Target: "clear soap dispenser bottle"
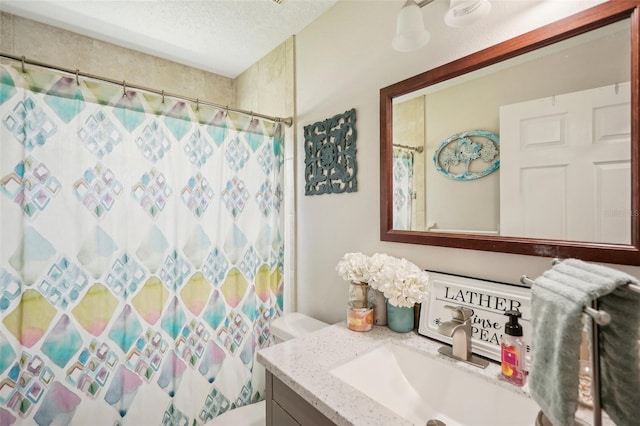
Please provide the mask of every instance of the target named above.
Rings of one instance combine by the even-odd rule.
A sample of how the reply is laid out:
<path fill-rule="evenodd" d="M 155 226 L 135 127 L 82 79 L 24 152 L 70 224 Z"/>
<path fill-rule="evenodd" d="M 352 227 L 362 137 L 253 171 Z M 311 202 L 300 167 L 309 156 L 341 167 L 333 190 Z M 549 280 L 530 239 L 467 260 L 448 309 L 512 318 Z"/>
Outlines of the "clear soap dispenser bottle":
<path fill-rule="evenodd" d="M 524 369 L 525 357 L 525 345 L 522 338 L 523 332 L 522 326 L 518 323 L 518 319 L 521 315 L 520 311 L 508 310 L 504 314 L 509 316 L 509 320 L 505 325 L 505 330 L 501 342 L 501 368 L 503 378 L 509 382 L 517 386 L 524 386 L 526 379 L 526 374 Z"/>

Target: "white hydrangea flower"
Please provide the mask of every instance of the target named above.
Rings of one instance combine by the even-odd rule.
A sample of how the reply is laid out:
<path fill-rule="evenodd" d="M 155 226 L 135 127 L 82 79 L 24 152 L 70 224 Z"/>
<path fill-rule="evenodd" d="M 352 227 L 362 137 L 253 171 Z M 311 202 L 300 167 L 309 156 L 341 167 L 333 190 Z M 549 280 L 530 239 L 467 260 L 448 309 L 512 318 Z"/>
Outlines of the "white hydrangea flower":
<path fill-rule="evenodd" d="M 345 254 L 338 264 L 336 269 L 342 278 L 347 281 L 368 283 L 370 287 L 381 291 L 392 305 L 402 307 L 411 307 L 415 304 L 422 302 L 428 291 L 428 273 L 406 259 L 400 259 L 384 254 L 377 253 L 370 257 L 359 252 Z"/>
<path fill-rule="evenodd" d="M 367 283 L 369 278 L 368 267 L 368 261 L 369 257 L 359 252 L 354 253 L 348 253 L 344 255 L 341 261 L 337 265 L 336 269 L 340 275 L 345 281 L 360 282 Z"/>
<path fill-rule="evenodd" d="M 379 277 L 381 273 L 385 266 L 394 262 L 398 260 L 393 257 L 386 254 L 376 253 L 369 258 L 368 267 L 369 283 L 370 287 L 378 290 L 382 290 L 378 288 L 379 282 Z"/>
<path fill-rule="evenodd" d="M 376 288 L 383 291 L 384 295 L 392 305 L 402 307 L 411 307 L 415 304 L 421 302 L 427 293 L 428 289 L 428 273 L 422 270 L 414 264 L 405 259 L 397 259 L 386 264 L 376 279 Z"/>

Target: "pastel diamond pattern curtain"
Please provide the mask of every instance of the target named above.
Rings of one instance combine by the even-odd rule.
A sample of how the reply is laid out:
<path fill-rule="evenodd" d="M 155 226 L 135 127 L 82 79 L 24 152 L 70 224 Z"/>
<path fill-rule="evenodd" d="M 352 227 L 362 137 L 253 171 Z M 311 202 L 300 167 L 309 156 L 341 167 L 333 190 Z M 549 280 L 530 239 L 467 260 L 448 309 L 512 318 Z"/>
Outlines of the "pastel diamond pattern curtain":
<path fill-rule="evenodd" d="M 411 230 L 412 222 L 412 214 L 414 190 L 414 152 L 403 149 L 394 148 L 393 157 L 393 229 L 402 230 Z"/>
<path fill-rule="evenodd" d="M 263 399 L 264 379 L 254 373 L 255 351 L 270 344 L 269 322 L 281 313 L 283 289 L 282 197 L 283 131 L 281 125 L 161 97 L 41 70 L 22 70 L 0 65 L 0 425 L 201 425 L 225 411 Z"/>

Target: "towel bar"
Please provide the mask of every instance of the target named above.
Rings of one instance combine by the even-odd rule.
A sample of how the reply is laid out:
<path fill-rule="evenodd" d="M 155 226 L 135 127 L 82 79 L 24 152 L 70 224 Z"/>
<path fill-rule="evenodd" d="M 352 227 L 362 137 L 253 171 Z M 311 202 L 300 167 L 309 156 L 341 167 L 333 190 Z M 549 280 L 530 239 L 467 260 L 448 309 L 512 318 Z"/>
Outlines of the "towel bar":
<path fill-rule="evenodd" d="M 606 311 L 598 310 L 588 306 L 585 306 L 583 309 L 584 313 L 588 315 L 599 325 L 607 325 L 610 323 L 611 319 L 610 315 Z M 530 288 L 535 282 L 529 278 L 525 275 L 522 275 L 520 280 L 522 284 L 526 285 Z"/>
<path fill-rule="evenodd" d="M 640 286 L 633 284 L 632 285 L 631 283 L 627 285 L 629 289 L 637 293 L 640 293 Z M 554 266 L 562 262 L 562 259 L 558 258 L 554 258 L 552 261 L 552 265 L 554 265 Z"/>
<path fill-rule="evenodd" d="M 591 306 L 584 306 L 583 311 L 592 318 L 595 324 L 591 329 L 591 352 L 592 374 L 593 426 L 602 426 L 601 392 L 600 385 L 600 351 L 598 326 L 605 326 L 609 324 L 611 320 L 610 316 L 606 311 L 598 310 L 598 299 L 591 300 Z M 530 288 L 535 282 L 525 275 L 521 275 L 520 282 Z M 626 285 L 632 292 L 640 293 L 640 286 L 630 283 Z M 561 259 L 556 258 L 551 262 L 554 266 L 562 262 Z"/>

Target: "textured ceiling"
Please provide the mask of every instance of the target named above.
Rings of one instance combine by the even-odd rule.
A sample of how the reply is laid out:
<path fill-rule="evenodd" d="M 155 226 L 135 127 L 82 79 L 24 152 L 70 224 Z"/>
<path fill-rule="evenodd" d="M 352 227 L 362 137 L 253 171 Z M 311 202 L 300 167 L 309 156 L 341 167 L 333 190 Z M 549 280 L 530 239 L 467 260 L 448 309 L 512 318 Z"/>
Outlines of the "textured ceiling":
<path fill-rule="evenodd" d="M 338 0 L 281 0 L 281 4 L 272 0 L 30 0 L 0 0 L 0 10 L 82 34 L 232 78 L 241 73 L 292 35 L 296 34 L 332 6 Z"/>

